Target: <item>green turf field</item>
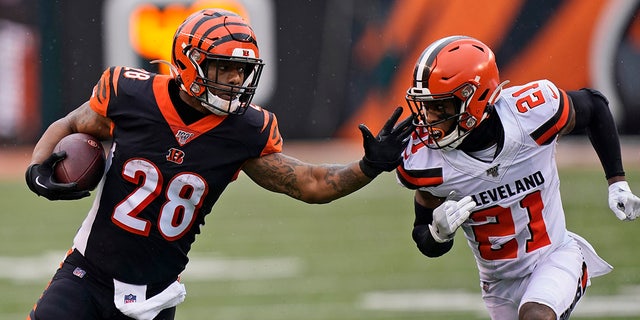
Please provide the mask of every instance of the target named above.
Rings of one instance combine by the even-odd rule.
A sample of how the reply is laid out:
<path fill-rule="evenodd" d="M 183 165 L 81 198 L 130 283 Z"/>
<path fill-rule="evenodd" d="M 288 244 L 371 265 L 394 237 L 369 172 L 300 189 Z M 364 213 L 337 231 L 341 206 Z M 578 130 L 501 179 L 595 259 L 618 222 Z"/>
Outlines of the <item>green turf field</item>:
<path fill-rule="evenodd" d="M 472 256 L 460 233 L 452 252 L 439 259 L 427 260 L 416 251 L 410 236 L 412 221 L 412 192 L 397 185 L 392 174 L 385 174 L 361 191 L 327 205 L 309 205 L 259 189 L 243 176 L 230 186 L 210 215 L 192 251 L 192 261 L 182 279 L 187 287 L 187 299 L 178 309 L 177 319 L 343 320 L 400 319 L 488 319 L 480 301 L 475 266 Z M 70 202 L 49 202 L 30 193 L 22 182 L 0 182 L 0 201 L 2 208 L 0 255 L 0 319 L 23 319 L 56 268 L 56 261 L 64 255 L 90 204 L 90 200 Z M 587 171 L 562 169 L 562 188 L 569 229 L 587 238 L 602 256 L 616 268 L 613 272 L 595 281 L 572 319 L 640 319 L 640 260 L 637 249 L 640 221 L 625 223 L 618 221 L 607 207 L 606 184 L 601 170 Z M 640 193 L 640 171 L 627 171 L 633 189 Z"/>

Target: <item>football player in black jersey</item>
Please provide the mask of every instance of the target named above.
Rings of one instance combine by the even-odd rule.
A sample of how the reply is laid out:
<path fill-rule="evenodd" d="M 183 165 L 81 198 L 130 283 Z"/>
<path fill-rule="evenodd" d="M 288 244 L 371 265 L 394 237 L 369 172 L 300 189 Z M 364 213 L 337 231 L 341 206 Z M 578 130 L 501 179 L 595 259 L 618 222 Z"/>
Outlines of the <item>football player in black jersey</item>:
<path fill-rule="evenodd" d="M 271 191 L 284 194 L 308 203 L 325 203 L 347 195 L 365 186 L 381 172 L 394 170 L 401 163 L 401 152 L 414 128 L 410 117 L 397 124 L 402 111 L 399 107 L 376 136 L 361 124 L 365 156 L 361 160 L 345 165 L 314 165 L 282 154 L 282 141 L 274 114 L 251 103 L 263 67 L 254 33 L 246 21 L 234 13 L 217 9 L 206 9 L 190 15 L 178 29 L 173 40 L 172 75 L 161 75 L 134 68 L 112 67 L 106 70 L 95 87 L 89 101 L 50 125 L 36 145 L 26 175 L 27 184 L 34 193 L 51 200 L 84 198 L 90 194 L 88 190 L 78 190 L 75 184 L 60 184 L 52 179 L 53 166 L 66 155 L 51 152 L 60 138 L 75 132 L 87 133 L 111 144 L 106 170 L 92 207 L 77 233 L 67 257 L 30 314 L 29 319 L 173 319 L 176 305 L 184 300 L 185 288 L 177 279 L 188 261 L 187 254 L 205 218 L 228 184 L 236 178 L 241 170 L 257 184 Z"/>

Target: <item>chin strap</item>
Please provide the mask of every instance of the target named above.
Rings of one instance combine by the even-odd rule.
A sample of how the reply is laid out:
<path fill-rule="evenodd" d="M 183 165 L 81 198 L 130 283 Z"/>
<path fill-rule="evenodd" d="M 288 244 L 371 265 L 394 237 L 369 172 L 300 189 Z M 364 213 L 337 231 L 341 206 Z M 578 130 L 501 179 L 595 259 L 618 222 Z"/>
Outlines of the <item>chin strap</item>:
<path fill-rule="evenodd" d="M 506 80 L 504 81 L 498 85 L 491 95 L 488 101 L 488 104 L 491 105 L 495 104 L 495 103 L 499 96 L 504 86 L 508 84 L 510 81 L 508 80 Z"/>

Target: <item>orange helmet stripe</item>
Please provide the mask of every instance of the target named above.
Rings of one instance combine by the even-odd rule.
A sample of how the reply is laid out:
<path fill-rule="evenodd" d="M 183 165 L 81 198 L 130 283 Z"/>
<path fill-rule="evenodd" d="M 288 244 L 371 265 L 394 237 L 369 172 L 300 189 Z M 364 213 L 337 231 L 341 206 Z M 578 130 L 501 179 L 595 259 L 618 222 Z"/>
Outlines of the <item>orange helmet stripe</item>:
<path fill-rule="evenodd" d="M 197 16 L 192 17 L 184 22 L 182 26 L 179 28 L 179 32 L 189 36 L 188 43 L 209 52 L 213 48 L 231 41 L 237 41 L 250 43 L 257 48 L 257 42 L 254 36 L 246 32 L 247 29 L 251 30 L 251 27 L 242 20 L 239 16 L 223 15 L 218 12 L 213 12 L 209 13 L 205 12 L 199 19 L 195 19 Z M 215 36 L 220 29 L 220 36 Z M 195 38 L 199 42 L 193 43 Z"/>

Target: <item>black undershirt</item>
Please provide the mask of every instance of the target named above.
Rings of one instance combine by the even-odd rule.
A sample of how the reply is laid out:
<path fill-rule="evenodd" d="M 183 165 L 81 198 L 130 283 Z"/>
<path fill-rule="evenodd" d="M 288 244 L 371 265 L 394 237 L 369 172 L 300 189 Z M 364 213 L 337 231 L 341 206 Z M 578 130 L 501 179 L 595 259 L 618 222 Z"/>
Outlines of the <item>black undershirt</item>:
<path fill-rule="evenodd" d="M 466 152 L 473 152 L 483 150 L 490 147 L 495 144 L 497 144 L 496 157 L 503 147 L 504 141 L 504 129 L 497 113 L 494 109 L 490 111 L 489 117 L 482 121 L 480 125 L 471 132 L 456 149 Z"/>
<path fill-rule="evenodd" d="M 175 81 L 169 81 L 169 86 L 168 88 L 171 101 L 178 114 L 182 120 L 187 126 L 194 123 L 208 115 L 197 110 L 182 100 L 179 95 L 180 89 Z"/>

